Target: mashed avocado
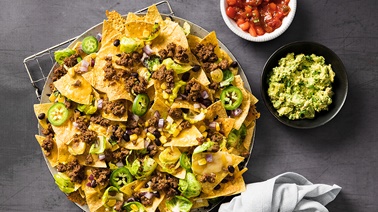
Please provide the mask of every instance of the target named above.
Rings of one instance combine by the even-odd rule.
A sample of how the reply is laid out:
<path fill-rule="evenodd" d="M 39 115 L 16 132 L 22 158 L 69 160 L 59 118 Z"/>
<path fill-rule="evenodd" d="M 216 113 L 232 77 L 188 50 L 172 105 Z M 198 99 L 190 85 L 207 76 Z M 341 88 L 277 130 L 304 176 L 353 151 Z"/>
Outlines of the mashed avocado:
<path fill-rule="evenodd" d="M 317 56 L 313 54 L 309 55 L 300 54 L 295 56 L 294 53 L 288 53 L 287 56 L 279 60 L 279 66 L 275 67 L 268 77 L 268 82 L 269 86 L 268 90 L 268 94 L 275 109 L 277 109 L 279 116 L 287 116 L 290 120 L 301 119 L 311 119 L 315 117 L 315 112 L 319 112 L 323 110 L 328 110 L 328 105 L 332 104 L 332 95 L 333 97 L 332 85 L 335 74 L 330 65 L 325 64 L 325 59 L 321 56 Z"/>

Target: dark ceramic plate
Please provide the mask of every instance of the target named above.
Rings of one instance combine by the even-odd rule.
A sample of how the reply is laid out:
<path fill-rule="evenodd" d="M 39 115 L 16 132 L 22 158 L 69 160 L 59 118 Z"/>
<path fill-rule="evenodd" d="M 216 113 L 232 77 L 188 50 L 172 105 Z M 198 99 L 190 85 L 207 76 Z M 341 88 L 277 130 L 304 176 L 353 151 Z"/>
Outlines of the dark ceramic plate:
<path fill-rule="evenodd" d="M 261 77 L 261 94 L 266 106 L 274 117 L 282 123 L 291 127 L 305 129 L 314 128 L 325 124 L 335 117 L 342 107 L 346 99 L 348 90 L 348 81 L 345 67 L 339 57 L 331 50 L 325 46 L 318 43 L 305 41 L 298 41 L 300 42 L 295 42 L 284 45 L 273 53 L 265 64 Z M 267 77 L 274 67 L 278 66 L 278 61 L 292 51 L 295 54 L 302 54 L 308 55 L 313 53 L 318 56 L 324 56 L 326 64 L 330 64 L 335 74 L 334 82 L 332 85 L 334 93 L 332 100 L 332 104 L 328 106 L 328 111 L 323 111 L 316 114 L 314 119 L 289 120 L 286 116 L 279 116 L 276 110 L 273 106 L 267 93 L 268 89 Z"/>

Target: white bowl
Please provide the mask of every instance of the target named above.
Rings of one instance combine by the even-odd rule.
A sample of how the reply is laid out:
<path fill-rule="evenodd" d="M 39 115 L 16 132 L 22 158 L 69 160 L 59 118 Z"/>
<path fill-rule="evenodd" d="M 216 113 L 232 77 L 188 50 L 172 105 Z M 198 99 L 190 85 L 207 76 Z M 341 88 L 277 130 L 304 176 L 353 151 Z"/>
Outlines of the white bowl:
<path fill-rule="evenodd" d="M 228 27 L 232 31 L 239 36 L 244 39 L 255 42 L 263 42 L 271 40 L 279 36 L 286 31 L 288 27 L 289 27 L 293 20 L 295 15 L 297 4 L 297 0 L 290 0 L 289 4 L 288 4 L 291 10 L 287 16 L 283 19 L 282 24 L 281 26 L 270 33 L 265 33 L 264 35 L 255 37 L 251 36 L 249 33 L 244 31 L 240 28 L 238 26 L 235 21 L 228 17 L 226 13 L 227 4 L 227 0 L 220 0 L 220 8 L 223 19 Z"/>

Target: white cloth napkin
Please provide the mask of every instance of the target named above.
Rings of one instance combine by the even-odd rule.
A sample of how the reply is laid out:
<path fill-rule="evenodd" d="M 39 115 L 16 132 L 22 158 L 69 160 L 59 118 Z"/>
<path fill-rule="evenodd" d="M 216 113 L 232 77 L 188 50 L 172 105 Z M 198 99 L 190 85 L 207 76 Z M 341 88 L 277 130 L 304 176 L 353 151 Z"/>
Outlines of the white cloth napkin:
<path fill-rule="evenodd" d="M 219 212 L 300 212 L 329 212 L 325 205 L 334 200 L 342 188 L 337 185 L 313 184 L 305 178 L 297 173 L 287 172 L 263 182 L 248 184 L 245 191 L 240 195 L 235 197 L 228 203 L 224 203 L 219 207 Z"/>

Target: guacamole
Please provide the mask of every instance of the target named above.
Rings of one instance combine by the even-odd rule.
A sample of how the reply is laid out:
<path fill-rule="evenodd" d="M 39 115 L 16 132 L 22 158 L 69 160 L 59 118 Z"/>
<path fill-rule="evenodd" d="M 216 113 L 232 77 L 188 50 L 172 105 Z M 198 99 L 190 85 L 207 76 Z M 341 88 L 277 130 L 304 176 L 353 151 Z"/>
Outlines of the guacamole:
<path fill-rule="evenodd" d="M 269 86 L 268 90 L 268 94 L 275 109 L 277 109 L 279 116 L 287 116 L 290 120 L 303 119 L 311 119 L 315 117 L 315 113 L 325 110 L 328 110 L 328 106 L 332 103 L 332 95 L 333 97 L 332 85 L 335 74 L 330 65 L 325 64 L 325 60 L 324 57 L 313 54 L 309 55 L 289 53 L 287 56 L 279 60 L 279 66 L 275 67 L 272 72 L 268 75 L 268 82 Z"/>

